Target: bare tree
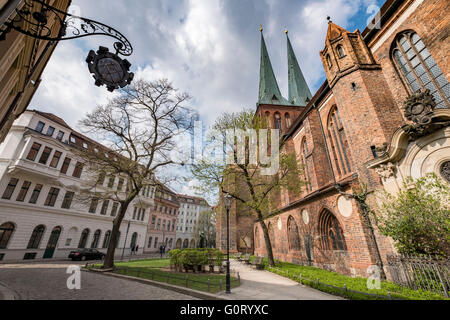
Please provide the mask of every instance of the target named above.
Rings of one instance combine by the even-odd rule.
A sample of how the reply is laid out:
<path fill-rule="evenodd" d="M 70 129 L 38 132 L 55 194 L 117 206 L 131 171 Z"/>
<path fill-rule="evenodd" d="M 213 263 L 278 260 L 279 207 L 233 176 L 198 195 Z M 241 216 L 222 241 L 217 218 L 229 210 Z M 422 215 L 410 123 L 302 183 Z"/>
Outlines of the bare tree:
<path fill-rule="evenodd" d="M 302 179 L 302 169 L 297 163 L 296 154 L 283 152 L 283 142 L 278 143 L 279 148 L 273 152 L 279 154 L 278 165 L 278 170 L 271 174 L 262 174 L 261 171 L 268 168 L 261 160 L 261 148 L 256 154 L 258 160 L 256 164 L 250 160 L 251 156 L 250 138 L 240 139 L 235 135 L 231 144 L 224 144 L 222 153 L 233 158 L 235 164 L 228 164 L 218 161 L 211 161 L 210 157 L 205 157 L 191 166 L 191 173 L 201 184 L 196 188 L 204 192 L 210 192 L 210 190 L 218 190 L 223 194 L 228 193 L 236 201 L 242 204 L 248 213 L 255 216 L 263 231 L 269 264 L 274 266 L 274 260 L 268 228 L 264 220 L 276 209 L 273 205 L 277 200 L 281 192 L 291 192 L 298 193 L 305 183 Z M 267 120 L 254 115 L 253 111 L 245 110 L 238 113 L 225 113 L 218 117 L 212 129 L 224 134 L 228 131 L 255 132 L 259 136 L 258 145 L 267 139 L 269 146 L 276 146 L 277 144 L 269 138 L 261 136 L 262 129 L 267 128 Z M 243 161 L 238 158 L 245 154 Z M 246 214 L 241 212 L 235 214 Z"/>
<path fill-rule="evenodd" d="M 118 96 L 112 99 L 105 106 L 99 106 L 80 121 L 81 130 L 98 141 L 103 145 L 93 144 L 86 148 L 78 148 L 78 154 L 86 164 L 88 178 L 85 183 L 80 194 L 81 199 L 93 201 L 97 199 L 109 200 L 119 204 L 117 214 L 114 219 L 111 237 L 104 263 L 104 268 L 110 268 L 114 266 L 114 256 L 119 229 L 131 202 L 138 200 L 141 192 L 145 188 L 155 188 L 167 182 L 163 179 L 166 175 L 159 174 L 163 168 L 168 171 L 166 167 L 176 165 L 169 155 L 176 149 L 175 139 L 178 134 L 190 129 L 190 110 L 183 105 L 190 99 L 188 93 L 179 93 L 168 80 L 162 79 L 154 82 L 139 80 L 120 90 Z M 114 177 L 119 179 L 117 187 L 108 181 L 107 187 L 102 187 L 104 178 L 110 179 Z"/>

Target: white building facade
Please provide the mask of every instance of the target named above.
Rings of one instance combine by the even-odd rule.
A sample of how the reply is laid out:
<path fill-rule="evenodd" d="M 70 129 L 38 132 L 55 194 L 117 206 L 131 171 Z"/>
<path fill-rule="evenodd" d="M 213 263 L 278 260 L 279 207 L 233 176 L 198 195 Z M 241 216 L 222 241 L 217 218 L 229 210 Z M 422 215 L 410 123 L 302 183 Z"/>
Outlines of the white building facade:
<path fill-rule="evenodd" d="M 176 248 L 194 248 L 199 246 L 199 245 L 194 238 L 194 229 L 199 217 L 200 213 L 205 211 L 210 212 L 211 208 L 207 202 L 207 201 L 202 198 L 179 194 L 178 199 L 180 203 L 179 213 L 178 216 L 176 237 L 177 239 L 176 244 Z"/>
<path fill-rule="evenodd" d="M 94 248 L 106 253 L 112 229 L 112 222 L 118 211 L 119 203 L 106 200 L 77 201 L 77 196 L 87 174 L 83 167 L 83 161 L 72 152 L 75 145 L 85 147 L 92 141 L 73 130 L 61 119 L 51 114 L 35 111 L 26 111 L 16 120 L 4 141 L 0 146 L 0 261 L 11 261 L 33 259 L 63 259 L 68 257 L 70 251 L 80 248 Z M 120 233 L 116 249 L 116 258 L 123 254 L 129 255 L 132 247 L 138 247 L 138 254 L 143 252 L 150 209 L 153 205 L 153 201 L 148 192 L 142 192 L 129 207 L 121 226 Z M 120 192 L 126 187 L 126 181 L 120 177 L 107 177 L 99 188 L 114 188 Z"/>

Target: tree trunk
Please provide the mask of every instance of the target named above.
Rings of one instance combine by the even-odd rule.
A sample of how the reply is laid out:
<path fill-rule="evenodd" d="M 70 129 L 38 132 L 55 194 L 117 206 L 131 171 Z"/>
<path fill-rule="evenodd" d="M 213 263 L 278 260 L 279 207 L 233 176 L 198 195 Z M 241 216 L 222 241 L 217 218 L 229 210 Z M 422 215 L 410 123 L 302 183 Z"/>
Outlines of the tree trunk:
<path fill-rule="evenodd" d="M 267 254 L 268 262 L 269 266 L 275 266 L 271 243 L 269 235 L 269 232 L 267 227 L 263 220 L 261 218 L 260 223 L 260 224 L 262 228 L 265 242 Z"/>
<path fill-rule="evenodd" d="M 122 222 L 127 210 L 128 206 L 130 202 L 126 202 L 121 204 L 120 212 L 117 216 L 113 221 L 113 225 L 111 237 L 106 256 L 105 257 L 103 265 L 103 268 L 113 268 L 114 266 L 114 260 L 116 245 L 116 241 L 120 228 Z M 126 245 L 125 243 L 124 246 Z"/>

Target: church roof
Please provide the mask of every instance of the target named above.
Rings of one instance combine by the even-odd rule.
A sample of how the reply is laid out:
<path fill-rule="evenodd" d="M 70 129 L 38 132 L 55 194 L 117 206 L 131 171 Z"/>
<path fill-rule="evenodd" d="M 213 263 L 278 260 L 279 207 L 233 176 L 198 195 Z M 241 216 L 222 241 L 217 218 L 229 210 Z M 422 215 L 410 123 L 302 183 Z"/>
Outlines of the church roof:
<path fill-rule="evenodd" d="M 311 100 L 312 95 L 301 70 L 291 44 L 287 31 L 286 30 L 287 42 L 288 66 L 288 75 L 289 101 L 292 105 L 303 106 L 307 105 L 307 101 Z"/>
<path fill-rule="evenodd" d="M 258 104 L 288 105 L 290 104 L 281 94 L 278 84 L 276 80 L 266 46 L 263 34 L 262 33 L 262 27 L 261 29 L 261 53 L 260 72 L 259 91 Z"/>

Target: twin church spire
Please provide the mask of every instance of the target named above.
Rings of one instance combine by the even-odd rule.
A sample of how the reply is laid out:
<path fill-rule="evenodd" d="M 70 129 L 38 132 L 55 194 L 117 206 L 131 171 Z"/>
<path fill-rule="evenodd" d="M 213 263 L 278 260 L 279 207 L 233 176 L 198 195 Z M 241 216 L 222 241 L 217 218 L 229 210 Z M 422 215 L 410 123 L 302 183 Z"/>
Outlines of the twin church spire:
<path fill-rule="evenodd" d="M 310 90 L 305 80 L 292 47 L 289 37 L 286 31 L 287 41 L 288 71 L 288 84 L 289 92 L 288 99 L 285 99 L 281 94 L 278 84 L 276 80 L 266 46 L 261 27 L 261 57 L 260 72 L 259 93 L 258 104 L 269 104 L 295 106 L 305 106 L 312 97 Z"/>

